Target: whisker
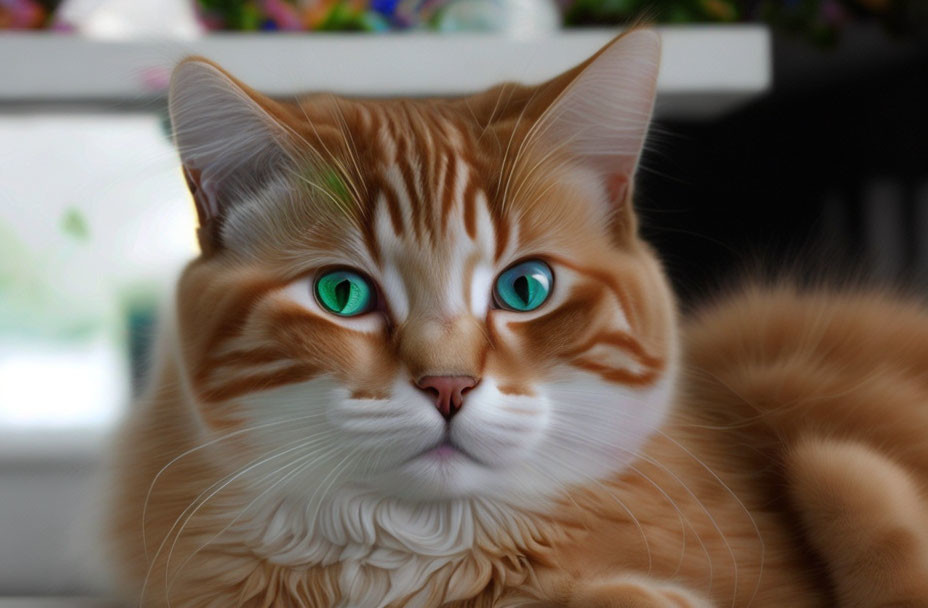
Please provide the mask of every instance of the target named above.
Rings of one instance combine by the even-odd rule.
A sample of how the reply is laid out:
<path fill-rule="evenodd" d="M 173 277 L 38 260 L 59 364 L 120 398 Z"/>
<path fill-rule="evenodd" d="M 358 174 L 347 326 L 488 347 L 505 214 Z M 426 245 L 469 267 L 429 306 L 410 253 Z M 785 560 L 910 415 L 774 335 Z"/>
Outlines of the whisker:
<path fill-rule="evenodd" d="M 344 165 L 332 151 L 326 145 L 318 130 L 315 122 L 310 119 L 303 104 L 297 103 L 307 123 L 312 129 L 322 146 L 328 160 L 336 165 L 341 176 L 345 178 L 352 192 L 356 206 L 363 200 L 360 194 L 363 188 L 359 188 L 354 178 Z M 326 160 L 323 156 L 314 146 L 309 149 L 316 155 L 317 160 Z M 333 96 L 334 102 L 338 108 L 338 99 Z M 363 181 L 360 174 L 357 177 Z M 347 133 L 343 132 L 343 138 Z"/>
<path fill-rule="evenodd" d="M 617 496 L 608 490 L 602 482 L 587 473 L 568 464 L 562 461 L 558 464 L 565 467 L 575 474 L 600 488 L 622 508 L 632 520 L 640 535 L 645 546 L 648 560 L 648 575 L 650 575 L 653 569 L 653 557 L 649 542 L 643 527 L 638 519 L 627 505 Z M 537 467 L 532 466 L 534 470 L 538 470 Z"/>
<path fill-rule="evenodd" d="M 153 490 L 161 476 L 174 464 L 189 455 L 226 440 L 247 433 L 284 424 L 291 424 L 301 420 L 310 419 L 326 414 L 322 412 L 317 412 L 307 415 L 294 417 L 241 429 L 213 439 L 205 443 L 185 451 L 175 457 L 162 467 L 154 477 L 150 485 L 143 503 L 142 516 L 142 542 L 146 561 L 149 557 L 148 553 L 146 527 L 147 523 L 147 512 Z"/>
<path fill-rule="evenodd" d="M 309 521 L 314 521 L 318 516 L 318 512 L 321 507 L 321 503 L 328 492 L 337 479 L 337 476 L 354 455 L 361 449 L 360 445 L 349 452 L 327 475 L 316 488 L 307 502 L 307 505 L 312 505 L 318 493 L 320 496 L 320 503 L 314 515 Z M 319 494 L 319 490 L 328 483 L 326 490 Z"/>
<path fill-rule="evenodd" d="M 361 186 L 367 193 L 367 182 L 362 178 L 363 173 L 360 167 L 356 143 L 345 116 L 341 101 L 337 99 L 335 105 L 341 127 L 348 145 L 349 158 L 354 168 L 356 176 L 361 180 Z M 357 190 L 353 181 L 351 181 L 352 188 L 355 190 L 354 194 L 356 199 L 363 200 L 364 197 Z"/>
<path fill-rule="evenodd" d="M 524 104 L 518 116 L 510 134 L 500 167 L 500 179 L 497 184 L 498 189 L 503 176 L 507 169 L 507 162 L 512 144 L 528 108 L 542 87 L 539 87 L 534 89 L 528 100 Z M 523 139 L 516 154 L 516 158 L 510 164 L 506 181 L 500 205 L 502 213 L 505 213 L 508 201 L 507 196 L 510 181 L 521 150 L 524 143 Z"/>
<path fill-rule="evenodd" d="M 516 186 L 512 198 L 517 201 L 519 196 L 526 184 L 531 183 L 531 177 L 555 155 L 558 154 L 569 145 L 569 139 L 566 139 L 555 146 L 550 146 L 542 157 L 525 173 L 520 172 L 521 178 Z M 546 186 L 543 193 L 537 199 L 543 199 L 543 195 L 557 184 L 553 181 Z"/>
<path fill-rule="evenodd" d="M 702 460 L 695 455 L 687 448 L 659 429 L 656 432 L 677 446 L 707 471 L 726 491 L 736 502 L 751 522 L 758 540 L 761 546 L 761 553 L 758 578 L 752 595 L 746 606 L 751 604 L 759 591 L 765 560 L 765 554 L 766 550 L 764 540 L 756 521 L 741 500 L 727 484 Z M 735 570 L 735 590 L 737 590 L 737 564 Z M 733 597 L 732 605 L 734 606 L 736 599 Z"/>
<path fill-rule="evenodd" d="M 180 576 L 185 566 L 202 550 L 214 542 L 232 527 L 246 512 L 275 487 L 313 466 L 319 459 L 317 453 L 310 453 L 295 458 L 290 462 L 280 466 L 274 471 L 268 474 L 266 478 L 278 475 L 288 468 L 292 470 L 280 477 L 272 484 L 257 495 L 224 527 L 209 539 L 194 550 L 177 568 L 167 587 L 166 596 L 169 596 L 174 584 Z"/>
<path fill-rule="evenodd" d="M 214 491 L 202 502 L 197 506 L 184 523 L 184 526 L 203 504 L 242 475 L 262 464 L 305 446 L 301 444 L 311 445 L 321 437 L 317 436 L 309 440 L 303 439 L 286 444 L 300 443 L 300 445 L 279 451 L 271 450 L 270 455 L 260 458 L 237 472 L 226 477 L 227 481 L 220 480 L 211 485 L 198 495 L 178 517 L 166 534 L 152 558 L 142 585 L 139 601 L 140 607 L 143 602 L 144 595 L 157 560 L 177 526 L 190 509 L 194 507 L 203 495 L 208 492 L 218 484 L 223 484 Z M 335 431 L 329 431 L 320 435 L 325 436 L 331 435 Z M 179 531 L 172 545 L 172 549 L 180 535 Z"/>
<path fill-rule="evenodd" d="M 199 496 L 194 501 L 194 503 L 199 502 L 196 506 L 187 516 L 184 522 L 177 531 L 166 559 L 165 568 L 166 575 L 170 570 L 170 562 L 178 541 L 181 537 L 186 527 L 199 510 L 220 492 L 246 473 L 267 462 L 294 451 L 307 448 L 333 435 L 337 431 L 331 430 L 309 440 L 304 441 L 298 445 L 261 460 L 241 470 L 223 483 L 206 497 L 201 500 Z"/>
<path fill-rule="evenodd" d="M 331 488 L 338 479 L 338 473 L 341 473 L 345 466 L 361 447 L 356 445 L 338 464 L 333 467 L 322 481 L 317 485 L 316 489 L 310 499 L 305 502 L 307 511 L 312 505 L 319 490 L 326 484 L 327 480 L 331 479 L 331 482 L 320 495 L 320 501 L 312 516 L 306 519 L 313 526 L 318 517 L 325 499 Z M 293 551 L 302 539 L 295 537 L 279 551 L 282 553 L 288 553 Z M 320 457 L 307 465 L 307 468 L 324 458 Z M 328 457 L 334 450 L 330 450 L 324 457 Z"/>
<path fill-rule="evenodd" d="M 674 573 L 674 577 L 679 571 L 685 559 L 686 543 L 686 526 L 692 531 L 706 558 L 709 569 L 710 594 L 713 576 L 712 557 L 707 547 L 695 527 L 690 520 L 683 512 L 669 494 L 656 482 L 649 476 L 632 464 L 628 464 L 627 468 L 633 471 L 653 486 L 675 510 L 678 516 L 681 526 L 682 542 L 681 555 Z M 609 449 L 622 448 L 605 442 L 593 440 L 587 436 L 577 433 L 573 433 L 574 437 L 586 443 L 594 442 L 603 448 Z M 655 461 L 650 463 L 672 475 L 678 483 L 683 483 L 667 469 Z M 648 458 L 640 453 L 622 449 L 634 458 L 646 459 Z"/>

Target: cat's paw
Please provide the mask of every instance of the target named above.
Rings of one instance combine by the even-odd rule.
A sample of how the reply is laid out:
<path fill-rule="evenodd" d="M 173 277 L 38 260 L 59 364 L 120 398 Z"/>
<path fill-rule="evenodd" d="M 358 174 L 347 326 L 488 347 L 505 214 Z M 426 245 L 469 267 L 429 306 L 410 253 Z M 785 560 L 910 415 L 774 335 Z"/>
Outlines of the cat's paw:
<path fill-rule="evenodd" d="M 710 602 L 690 591 L 675 585 L 643 579 L 624 578 L 585 584 L 576 589 L 567 604 L 568 608 L 713 608 Z"/>

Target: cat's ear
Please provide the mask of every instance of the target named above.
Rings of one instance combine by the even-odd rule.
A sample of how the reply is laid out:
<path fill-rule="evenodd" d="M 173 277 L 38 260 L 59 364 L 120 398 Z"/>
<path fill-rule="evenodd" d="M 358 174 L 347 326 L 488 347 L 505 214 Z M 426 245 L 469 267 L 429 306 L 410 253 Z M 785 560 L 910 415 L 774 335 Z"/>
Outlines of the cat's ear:
<path fill-rule="evenodd" d="M 633 30 L 617 38 L 584 63 L 543 86 L 556 93 L 537 120 L 535 128 L 547 146 L 566 146 L 568 153 L 599 176 L 626 227 L 633 229 L 634 221 L 631 199 L 632 184 L 650 122 L 655 100 L 661 50 L 660 37 L 654 30 Z"/>
<path fill-rule="evenodd" d="M 198 58 L 190 58 L 179 64 L 172 74 L 168 103 L 175 143 L 179 152 L 188 184 L 196 204 L 200 227 L 198 232 L 201 248 L 207 254 L 219 247 L 221 221 L 228 209 L 237 200 L 253 192 L 277 172 L 281 171 L 287 162 L 291 148 L 289 132 L 279 119 L 282 111 L 279 105 L 242 84 L 211 62 Z"/>

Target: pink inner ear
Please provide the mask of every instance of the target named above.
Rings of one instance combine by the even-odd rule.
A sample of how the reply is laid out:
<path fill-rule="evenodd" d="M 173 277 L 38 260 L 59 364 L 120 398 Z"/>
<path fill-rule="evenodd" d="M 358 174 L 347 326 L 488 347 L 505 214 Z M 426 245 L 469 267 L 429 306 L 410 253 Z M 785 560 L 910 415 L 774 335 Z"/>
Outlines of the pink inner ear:
<path fill-rule="evenodd" d="M 629 178 L 627 174 L 623 173 L 616 173 L 609 177 L 607 181 L 607 190 L 611 201 L 619 205 L 624 204 L 629 193 Z"/>
<path fill-rule="evenodd" d="M 205 254 L 211 253 L 214 249 L 214 239 L 215 225 L 211 225 L 211 216 L 208 210 L 208 203 L 204 198 L 204 193 L 201 187 L 201 180 L 202 172 L 198 170 L 184 167 L 184 175 L 195 204 L 198 217 L 199 226 L 197 230 L 197 236 L 201 251 Z"/>
<path fill-rule="evenodd" d="M 216 195 L 215 188 L 210 187 L 211 183 L 209 179 L 204 177 L 201 170 L 188 167 L 184 167 L 184 173 L 188 187 L 194 199 L 198 215 L 199 224 L 202 226 L 218 214 L 218 206 L 216 202 Z"/>
<path fill-rule="evenodd" d="M 607 186 L 609 190 L 609 197 L 614 203 L 625 203 L 625 197 L 628 196 L 628 176 L 623 173 L 618 173 L 609 178 Z"/>

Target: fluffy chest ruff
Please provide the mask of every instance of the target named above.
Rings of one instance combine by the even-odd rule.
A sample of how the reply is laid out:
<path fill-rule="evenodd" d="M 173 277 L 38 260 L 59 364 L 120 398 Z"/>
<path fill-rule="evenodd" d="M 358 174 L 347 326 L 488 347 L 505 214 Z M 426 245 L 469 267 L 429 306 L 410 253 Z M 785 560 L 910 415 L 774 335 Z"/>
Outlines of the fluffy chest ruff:
<path fill-rule="evenodd" d="M 274 569 L 305 574 L 305 579 L 326 578 L 331 593 L 327 600 L 331 605 L 380 607 L 395 606 L 422 607 L 469 600 L 479 597 L 498 598 L 504 590 L 518 588 L 531 577 L 531 561 L 547 553 L 552 542 L 551 531 L 539 518 L 505 505 L 479 499 L 464 499 L 430 503 L 411 503 L 354 490 L 344 490 L 331 497 L 313 513 L 303 504 L 286 500 L 264 506 L 256 515 L 237 527 L 233 536 Z"/>

